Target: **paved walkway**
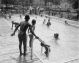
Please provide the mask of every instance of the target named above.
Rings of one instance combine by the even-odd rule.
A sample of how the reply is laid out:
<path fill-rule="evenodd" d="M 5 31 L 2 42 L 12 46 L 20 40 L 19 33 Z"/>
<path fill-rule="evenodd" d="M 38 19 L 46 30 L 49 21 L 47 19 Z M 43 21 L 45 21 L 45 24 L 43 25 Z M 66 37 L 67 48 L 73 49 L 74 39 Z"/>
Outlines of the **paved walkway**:
<path fill-rule="evenodd" d="M 28 50 L 26 57 L 25 55 L 25 58 L 22 54 L 22 56 L 19 56 L 18 44 L 18 40 L 17 36 L 10 37 L 12 36 L 9 35 L 13 32 L 10 27 L 8 23 L 7 21 L 6 23 L 6 20 L 2 18 L 0 18 L 0 63 L 42 63 L 39 59 L 34 53 L 33 56 L 33 60 L 31 60 L 31 54 L 29 52 Z M 16 35 L 17 35 L 17 34 L 16 33 Z"/>

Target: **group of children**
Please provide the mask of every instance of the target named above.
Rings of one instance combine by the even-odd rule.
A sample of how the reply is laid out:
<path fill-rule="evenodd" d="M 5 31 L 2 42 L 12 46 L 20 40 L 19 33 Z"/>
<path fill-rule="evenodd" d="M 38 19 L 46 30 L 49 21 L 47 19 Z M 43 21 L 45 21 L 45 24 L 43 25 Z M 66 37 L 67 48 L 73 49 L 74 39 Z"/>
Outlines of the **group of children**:
<path fill-rule="evenodd" d="M 29 24 L 29 19 L 30 19 L 29 15 L 26 15 L 25 17 L 25 21 L 19 22 L 21 23 L 17 23 L 13 21 L 12 22 L 12 28 L 14 23 L 15 27 L 15 29 L 14 32 L 10 35 L 13 36 L 14 36 L 16 31 L 17 31 L 19 27 L 18 37 L 19 41 L 19 47 L 20 55 L 24 55 L 25 56 L 26 55 L 27 47 L 27 35 L 26 31 L 28 31 L 29 37 L 30 38 L 29 42 L 29 46 L 31 50 L 31 54 L 32 54 L 33 48 L 33 41 L 34 35 L 36 39 L 41 39 L 34 33 L 36 21 L 35 19 L 32 20 L 32 24 L 33 25 Z M 41 42 L 41 46 L 45 48 L 46 52 L 45 50 L 46 57 L 47 56 L 49 52 L 48 53 L 49 46 L 48 45 Z M 23 48 L 24 50 L 22 54 L 22 47 L 21 49 L 22 45 L 23 43 Z"/>
<path fill-rule="evenodd" d="M 25 55 L 26 55 L 27 47 L 27 34 L 26 32 L 29 28 L 29 31 L 30 35 L 29 33 L 30 41 L 29 43 L 31 44 L 28 46 L 32 47 L 32 44 L 33 36 L 35 36 L 35 38 L 38 38 L 34 32 L 35 28 L 36 20 L 32 20 L 32 24 L 33 25 L 29 24 L 29 19 L 30 19 L 29 15 L 26 15 L 25 17 L 25 21 L 23 21 L 17 24 L 18 23 L 12 22 L 12 23 L 16 25 L 17 25 L 14 31 L 11 35 L 12 36 L 14 36 L 16 31 L 17 31 L 20 26 L 20 28 L 18 34 L 19 43 L 19 47 L 20 55 L 24 54 Z M 22 48 L 21 50 L 22 44 L 23 42 L 24 53 L 22 53 Z"/>

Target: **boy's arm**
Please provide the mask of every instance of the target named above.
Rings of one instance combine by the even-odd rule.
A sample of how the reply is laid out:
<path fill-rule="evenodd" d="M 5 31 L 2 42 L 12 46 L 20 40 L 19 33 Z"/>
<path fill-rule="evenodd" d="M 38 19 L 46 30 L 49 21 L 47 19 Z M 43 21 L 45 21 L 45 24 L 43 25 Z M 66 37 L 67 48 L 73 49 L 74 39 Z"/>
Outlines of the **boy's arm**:
<path fill-rule="evenodd" d="M 29 25 L 30 32 L 38 39 L 39 37 L 38 38 L 32 29 L 32 27 L 33 26 Z"/>
<path fill-rule="evenodd" d="M 11 35 L 11 36 L 15 35 L 15 33 L 18 29 L 20 25 L 21 24 L 18 24 L 14 31 Z"/>
<path fill-rule="evenodd" d="M 10 29 L 13 29 L 13 20 L 12 23 L 12 28 Z"/>
<path fill-rule="evenodd" d="M 30 30 L 28 27 L 28 32 L 29 34 Z"/>

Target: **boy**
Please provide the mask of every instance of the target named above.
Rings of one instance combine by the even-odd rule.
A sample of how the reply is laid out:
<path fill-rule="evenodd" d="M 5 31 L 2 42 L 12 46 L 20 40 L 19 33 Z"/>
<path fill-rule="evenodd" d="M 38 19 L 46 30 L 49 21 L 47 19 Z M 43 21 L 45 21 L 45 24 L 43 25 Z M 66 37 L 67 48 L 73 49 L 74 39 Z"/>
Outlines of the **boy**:
<path fill-rule="evenodd" d="M 33 37 L 34 37 L 32 33 L 31 34 L 30 29 L 28 30 L 29 34 L 29 39 L 30 37 L 29 45 L 30 49 L 32 47 Z M 36 20 L 33 19 L 32 22 L 32 30 L 34 33 L 35 28 Z"/>
<path fill-rule="evenodd" d="M 50 19 L 49 17 L 47 24 L 48 28 L 51 24 Z"/>
<path fill-rule="evenodd" d="M 12 32 L 11 36 L 15 35 L 15 33 L 18 29 L 20 26 L 19 34 L 18 32 L 19 43 L 19 47 L 20 55 L 22 55 L 22 49 L 21 51 L 22 44 L 23 42 L 24 53 L 24 57 L 26 54 L 26 50 L 27 40 L 27 36 L 26 32 L 28 28 L 29 28 L 32 34 L 37 38 L 38 38 L 32 30 L 31 28 L 33 27 L 28 23 L 28 22 L 30 18 L 29 15 L 26 15 L 25 17 L 25 21 L 21 22 L 20 23 L 15 29 L 13 33 Z"/>
<path fill-rule="evenodd" d="M 31 52 L 31 58 L 32 60 L 33 50 L 33 39 L 34 37 L 30 30 L 31 29 L 28 29 L 30 41 L 29 39 L 29 45 Z M 32 22 L 32 30 L 34 33 L 35 28 L 36 20 L 33 19 Z"/>

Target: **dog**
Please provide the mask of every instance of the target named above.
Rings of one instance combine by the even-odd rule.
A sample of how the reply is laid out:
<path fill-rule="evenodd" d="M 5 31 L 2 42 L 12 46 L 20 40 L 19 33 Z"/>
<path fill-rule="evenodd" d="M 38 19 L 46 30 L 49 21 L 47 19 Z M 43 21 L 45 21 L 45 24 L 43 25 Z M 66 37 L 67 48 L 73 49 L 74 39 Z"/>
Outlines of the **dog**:
<path fill-rule="evenodd" d="M 50 46 L 46 44 L 42 43 L 41 42 L 41 46 L 45 48 L 45 52 L 44 52 L 47 58 L 49 56 L 50 48 Z"/>

